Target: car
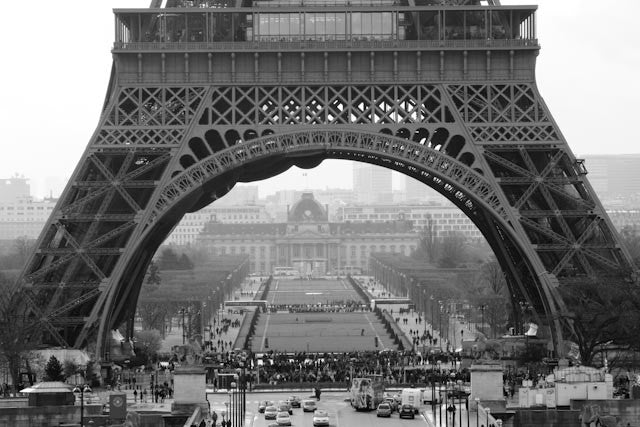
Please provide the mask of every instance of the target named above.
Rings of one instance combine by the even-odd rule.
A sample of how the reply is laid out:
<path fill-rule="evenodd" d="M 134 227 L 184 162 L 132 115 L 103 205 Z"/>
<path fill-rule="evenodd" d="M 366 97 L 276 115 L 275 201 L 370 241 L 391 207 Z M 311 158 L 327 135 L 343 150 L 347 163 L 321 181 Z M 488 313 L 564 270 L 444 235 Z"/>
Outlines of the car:
<path fill-rule="evenodd" d="M 394 398 L 390 397 L 389 398 L 385 398 L 384 397 L 383 402 L 389 404 L 390 407 L 392 412 L 397 411 L 398 407 L 398 403 Z"/>
<path fill-rule="evenodd" d="M 301 401 L 299 397 L 295 396 L 290 396 L 288 399 L 288 401 L 291 407 L 294 408 L 300 408 L 301 406 Z"/>
<path fill-rule="evenodd" d="M 291 418 L 289 413 L 285 411 L 279 411 L 276 416 L 276 421 L 277 425 L 290 426 L 291 426 Z"/>
<path fill-rule="evenodd" d="M 399 417 L 402 418 L 407 418 L 414 419 L 415 417 L 415 410 L 413 406 L 409 404 L 402 404 L 399 410 Z"/>
<path fill-rule="evenodd" d="M 376 413 L 377 417 L 390 417 L 392 412 L 391 407 L 388 403 L 384 402 L 378 405 Z"/>
<path fill-rule="evenodd" d="M 313 425 L 314 427 L 323 426 L 329 426 L 329 416 L 327 411 L 323 410 L 316 410 L 313 416 Z"/>
<path fill-rule="evenodd" d="M 308 399 L 302 402 L 302 408 L 304 412 L 314 412 L 317 408 L 316 401 Z"/>
<path fill-rule="evenodd" d="M 278 409 L 274 406 L 269 406 L 265 408 L 264 415 L 265 420 L 270 419 L 274 419 L 275 421 L 278 411 Z"/>
<path fill-rule="evenodd" d="M 264 413 L 267 406 L 272 406 L 275 404 L 273 402 L 266 400 L 262 401 L 261 401 L 258 406 L 258 412 L 260 413 Z"/>
<path fill-rule="evenodd" d="M 278 411 L 281 412 L 286 412 L 290 415 L 294 414 L 291 406 L 288 401 L 279 401 L 277 407 Z"/>

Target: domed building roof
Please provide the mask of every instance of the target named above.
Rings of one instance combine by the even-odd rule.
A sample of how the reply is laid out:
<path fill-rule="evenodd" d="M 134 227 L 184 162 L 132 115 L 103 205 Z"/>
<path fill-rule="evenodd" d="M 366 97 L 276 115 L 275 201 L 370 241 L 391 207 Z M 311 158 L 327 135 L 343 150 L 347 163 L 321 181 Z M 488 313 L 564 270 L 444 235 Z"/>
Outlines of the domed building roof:
<path fill-rule="evenodd" d="M 315 200 L 312 193 L 303 193 L 300 200 L 294 204 L 289 212 L 288 217 L 288 222 L 324 222 L 328 221 L 328 211 L 322 207 L 322 205 Z"/>

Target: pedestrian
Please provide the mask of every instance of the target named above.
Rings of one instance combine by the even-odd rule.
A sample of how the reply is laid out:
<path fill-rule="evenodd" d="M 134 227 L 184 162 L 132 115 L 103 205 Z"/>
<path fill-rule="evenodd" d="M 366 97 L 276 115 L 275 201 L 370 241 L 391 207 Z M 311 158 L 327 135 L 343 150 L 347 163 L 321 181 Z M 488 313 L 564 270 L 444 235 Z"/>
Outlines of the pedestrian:
<path fill-rule="evenodd" d="M 137 390 L 134 390 L 133 394 L 134 396 L 134 402 L 138 403 L 137 402 L 137 398 L 138 394 Z"/>
<path fill-rule="evenodd" d="M 211 415 L 212 420 L 213 422 L 213 426 L 216 427 L 217 420 L 218 416 L 214 409 Z"/>

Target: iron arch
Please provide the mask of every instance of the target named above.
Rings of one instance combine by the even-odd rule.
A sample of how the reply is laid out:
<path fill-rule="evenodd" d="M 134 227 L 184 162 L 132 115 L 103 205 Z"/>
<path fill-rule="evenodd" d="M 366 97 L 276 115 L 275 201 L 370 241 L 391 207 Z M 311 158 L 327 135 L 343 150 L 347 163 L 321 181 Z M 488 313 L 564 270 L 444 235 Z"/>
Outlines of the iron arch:
<path fill-rule="evenodd" d="M 239 181 L 253 181 L 277 175 L 292 166 L 313 167 L 326 159 L 344 159 L 374 164 L 395 170 L 419 180 L 442 194 L 462 210 L 478 227 L 494 250 L 503 269 L 509 278 L 508 283 L 512 292 L 534 302 L 539 310 L 545 313 L 548 321 L 553 322 L 555 307 L 550 297 L 537 281 L 533 266 L 525 265 L 527 279 L 536 291 L 530 292 L 526 284 L 518 283 L 518 276 L 521 272 L 510 270 L 508 265 L 512 258 L 523 254 L 497 193 L 488 180 L 466 164 L 432 147 L 400 137 L 345 128 L 319 127 L 318 129 L 266 135 L 228 147 L 181 169 L 174 170 L 169 182 L 165 183 L 147 218 L 146 230 L 128 255 L 117 285 L 112 287 L 104 302 L 105 312 L 101 319 L 98 335 L 98 343 L 105 343 L 108 332 L 123 319 L 132 302 L 136 301 L 144 274 L 144 268 L 150 261 L 156 249 L 185 213 L 206 205 L 227 192 Z M 269 165 L 269 169 L 257 167 L 262 164 Z M 503 241 L 507 247 L 500 247 Z"/>

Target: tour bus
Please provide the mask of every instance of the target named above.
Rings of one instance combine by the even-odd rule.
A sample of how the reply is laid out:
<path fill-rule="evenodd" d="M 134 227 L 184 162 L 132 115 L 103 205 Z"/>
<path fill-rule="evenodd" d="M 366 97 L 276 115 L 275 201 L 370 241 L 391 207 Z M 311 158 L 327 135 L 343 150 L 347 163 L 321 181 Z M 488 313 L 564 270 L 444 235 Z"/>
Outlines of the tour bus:
<path fill-rule="evenodd" d="M 225 310 L 231 309 L 233 310 L 242 308 L 257 307 L 263 312 L 267 312 L 269 307 L 268 301 L 264 300 L 236 300 L 232 301 L 230 300 L 224 302 Z"/>
<path fill-rule="evenodd" d="M 273 275 L 276 276 L 294 276 L 296 277 L 300 276 L 300 272 L 292 267 L 280 266 L 275 266 L 273 270 Z"/>
<path fill-rule="evenodd" d="M 351 383 L 350 394 L 350 398 L 351 406 L 357 410 L 373 410 L 377 408 L 378 404 L 382 402 L 384 397 L 384 383 L 380 374 L 363 378 L 353 378 Z"/>

